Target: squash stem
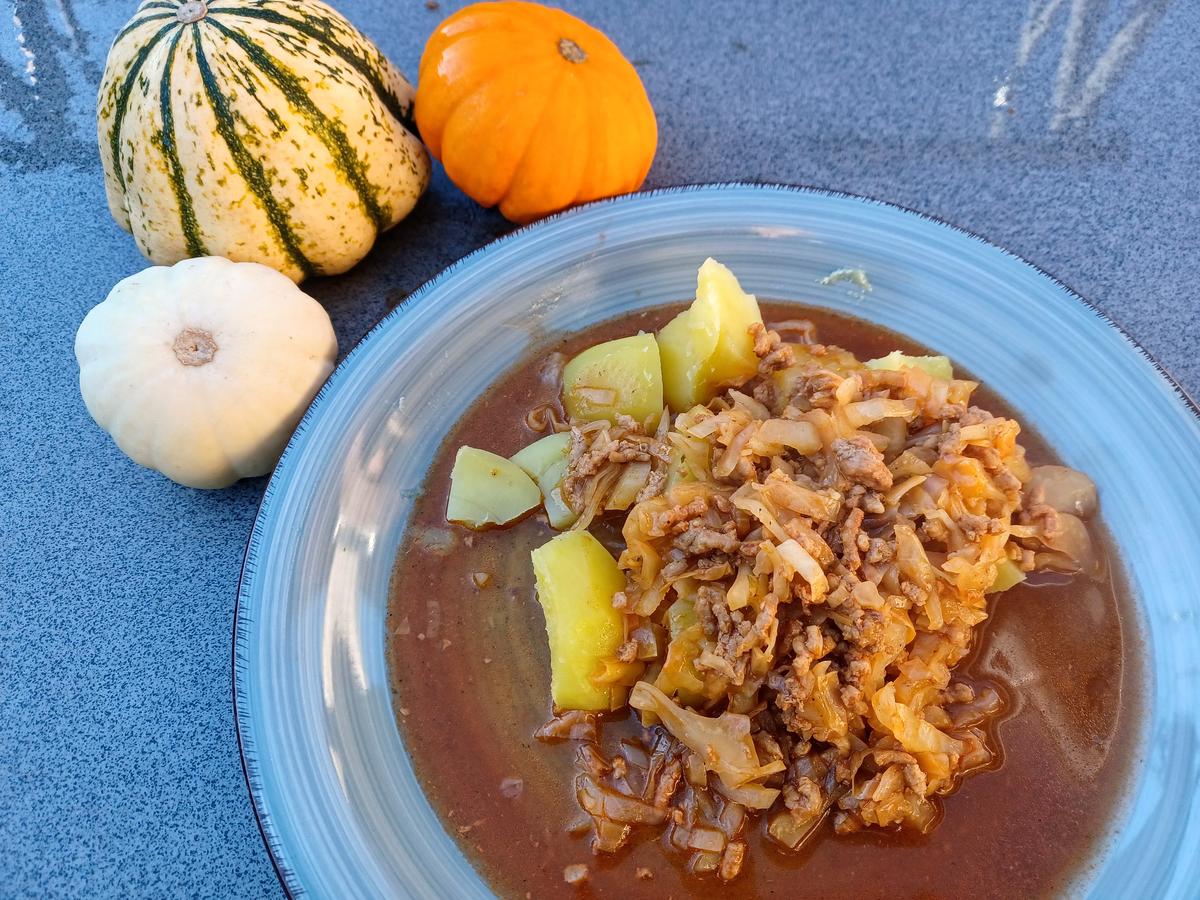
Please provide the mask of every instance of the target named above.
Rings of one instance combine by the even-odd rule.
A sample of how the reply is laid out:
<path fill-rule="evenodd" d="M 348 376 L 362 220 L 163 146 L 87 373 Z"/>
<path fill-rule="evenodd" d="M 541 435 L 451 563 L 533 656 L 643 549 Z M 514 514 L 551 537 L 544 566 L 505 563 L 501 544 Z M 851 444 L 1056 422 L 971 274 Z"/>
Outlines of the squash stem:
<path fill-rule="evenodd" d="M 172 346 L 175 355 L 182 365 L 190 367 L 199 367 L 211 362 L 219 348 L 210 332 L 200 329 L 189 327 L 181 331 L 176 337 Z"/>
<path fill-rule="evenodd" d="M 561 56 L 569 62 L 577 64 L 586 61 L 587 57 L 586 53 L 579 45 L 569 38 L 561 38 L 558 44 L 558 49 Z"/>
<path fill-rule="evenodd" d="M 177 20 L 182 24 L 189 24 L 197 22 L 204 18 L 208 12 L 207 3 L 203 0 L 189 0 L 178 7 L 176 14 Z"/>

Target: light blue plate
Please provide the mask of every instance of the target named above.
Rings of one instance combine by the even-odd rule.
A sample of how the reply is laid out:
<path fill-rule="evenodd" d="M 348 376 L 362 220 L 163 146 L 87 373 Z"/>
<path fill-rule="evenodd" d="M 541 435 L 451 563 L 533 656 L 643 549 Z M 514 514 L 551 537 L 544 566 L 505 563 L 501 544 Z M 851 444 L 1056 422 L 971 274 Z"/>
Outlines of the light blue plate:
<path fill-rule="evenodd" d="M 385 653 L 385 619 L 389 579 L 415 491 L 449 426 L 500 373 L 548 334 L 569 331 L 633 310 L 683 299 L 693 291 L 696 267 L 710 254 L 730 266 L 750 292 L 850 313 L 899 331 L 953 358 L 1009 400 L 1069 464 L 1090 473 L 1100 487 L 1104 518 L 1116 539 L 1143 615 L 1151 672 L 1144 754 L 1131 795 L 1108 847 L 1079 883 L 1077 893 L 1112 898 L 1133 887 L 1143 897 L 1196 897 L 1200 880 L 1199 756 L 1200 654 L 1200 417 L 1181 392 L 1127 336 L 1064 285 L 995 246 L 937 221 L 878 202 L 804 189 L 730 185 L 661 191 L 597 203 L 524 228 L 472 254 L 423 286 L 354 348 L 313 402 L 270 481 L 252 533 L 239 592 L 235 642 L 236 719 L 246 774 L 264 838 L 287 890 L 322 897 L 485 897 L 491 892 L 448 837 L 418 787 L 393 716 Z M 865 268 L 875 289 L 865 294 L 849 285 L 820 286 L 819 278 L 840 267 Z"/>

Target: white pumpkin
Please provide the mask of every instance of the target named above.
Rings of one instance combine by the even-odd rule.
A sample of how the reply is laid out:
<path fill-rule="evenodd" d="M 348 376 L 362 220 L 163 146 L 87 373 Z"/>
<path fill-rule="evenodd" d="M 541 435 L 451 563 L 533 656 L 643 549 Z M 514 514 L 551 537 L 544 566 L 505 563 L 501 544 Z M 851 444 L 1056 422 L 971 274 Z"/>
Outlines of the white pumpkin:
<path fill-rule="evenodd" d="M 226 487 L 240 478 L 270 473 L 309 402 L 333 369 L 338 345 L 329 317 L 321 305 L 279 272 L 257 263 L 235 263 L 220 257 L 184 260 L 171 267 L 151 267 L 118 283 L 105 300 L 90 311 L 77 332 L 75 347 L 83 398 L 90 414 L 128 456 L 182 484 L 200 488 Z"/>
<path fill-rule="evenodd" d="M 412 119 L 414 88 L 367 38 L 320 0 L 144 0 L 110 48 L 98 97 L 98 137 L 110 211 L 147 257 L 160 265 L 209 254 L 270 265 L 294 279 L 344 272 L 365 256 L 378 236 L 406 216 L 428 185 L 431 164 Z"/>

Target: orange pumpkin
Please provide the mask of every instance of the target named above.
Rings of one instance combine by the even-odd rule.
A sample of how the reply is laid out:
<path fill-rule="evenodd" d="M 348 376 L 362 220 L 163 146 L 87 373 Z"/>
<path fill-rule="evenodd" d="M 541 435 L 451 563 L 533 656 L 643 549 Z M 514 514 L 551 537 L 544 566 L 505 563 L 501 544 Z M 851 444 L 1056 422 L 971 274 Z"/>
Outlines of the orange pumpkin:
<path fill-rule="evenodd" d="M 637 72 L 605 34 L 565 12 L 528 2 L 489 2 L 471 5 L 445 19 L 427 42 L 421 61 L 414 115 L 423 140 L 457 186 L 484 207 L 497 206 L 510 221 L 523 223 L 581 202 L 636 190 L 644 182 L 657 146 L 657 127 L 654 112 Z"/>

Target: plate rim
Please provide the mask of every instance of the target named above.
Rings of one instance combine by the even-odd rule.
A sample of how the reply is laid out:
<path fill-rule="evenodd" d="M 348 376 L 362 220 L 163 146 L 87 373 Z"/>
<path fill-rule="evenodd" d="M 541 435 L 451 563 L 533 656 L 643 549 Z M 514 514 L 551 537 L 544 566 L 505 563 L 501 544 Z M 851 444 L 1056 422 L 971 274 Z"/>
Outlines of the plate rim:
<path fill-rule="evenodd" d="M 398 320 L 450 275 L 503 244 L 523 239 L 526 235 L 564 219 L 586 216 L 598 209 L 660 196 L 742 189 L 774 193 L 810 194 L 870 204 L 901 211 L 968 237 L 1035 271 L 1061 289 L 1059 302 L 1078 303 L 1119 334 L 1126 344 L 1147 360 L 1191 415 L 1200 421 L 1200 405 L 1162 363 L 1105 310 L 1058 277 L 1037 264 L 974 231 L 927 212 L 873 196 L 806 184 L 776 181 L 732 180 L 676 184 L 593 200 L 517 227 L 484 243 L 445 266 L 415 288 L 356 340 L 319 388 L 297 424 L 263 490 L 245 543 L 235 596 L 231 646 L 231 690 L 234 728 L 243 778 L 250 799 L 254 821 L 284 895 L 292 899 L 307 894 L 288 865 L 278 834 L 272 834 L 271 818 L 262 804 L 257 763 L 249 746 L 248 723 L 244 723 L 239 698 L 239 651 L 243 634 L 242 605 L 248 578 L 253 568 L 254 545 L 285 461 L 293 453 L 298 435 L 308 427 L 335 381 L 347 370 L 364 345 L 392 322 Z"/>

